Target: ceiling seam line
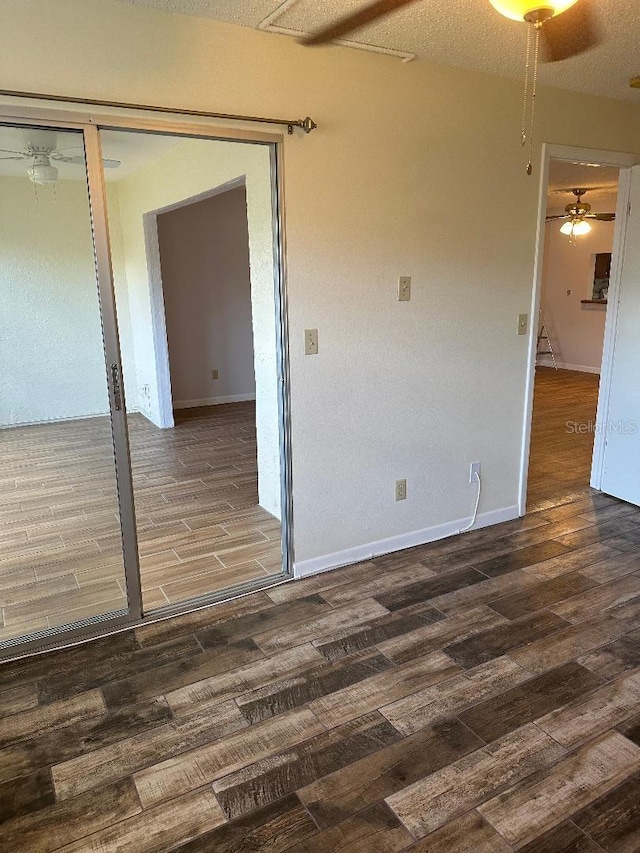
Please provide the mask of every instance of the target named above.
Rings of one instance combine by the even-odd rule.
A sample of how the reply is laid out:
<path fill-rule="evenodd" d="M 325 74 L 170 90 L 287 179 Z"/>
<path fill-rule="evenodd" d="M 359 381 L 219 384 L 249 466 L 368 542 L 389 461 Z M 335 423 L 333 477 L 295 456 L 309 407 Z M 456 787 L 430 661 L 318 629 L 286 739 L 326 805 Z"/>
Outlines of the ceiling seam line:
<path fill-rule="evenodd" d="M 307 37 L 309 33 L 274 24 L 287 11 L 300 0 L 284 0 L 281 4 L 258 23 L 257 30 L 299 38 Z M 363 42 L 357 42 L 346 39 L 334 39 L 333 43 L 339 45 L 364 51 L 389 56 L 400 59 L 405 64 L 418 58 L 415 53 L 370 44 Z"/>

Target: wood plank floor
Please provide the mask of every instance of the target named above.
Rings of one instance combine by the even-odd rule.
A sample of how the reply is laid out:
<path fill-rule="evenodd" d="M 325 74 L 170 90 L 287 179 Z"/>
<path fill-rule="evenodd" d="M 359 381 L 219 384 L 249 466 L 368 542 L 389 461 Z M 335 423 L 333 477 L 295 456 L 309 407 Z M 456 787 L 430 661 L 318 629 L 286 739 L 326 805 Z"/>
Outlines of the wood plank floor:
<path fill-rule="evenodd" d="M 106 419 L 94 419 L 3 430 L 0 464 L 0 640 L 124 608 L 124 576 L 110 429 Z M 138 414 L 129 418 L 144 607 L 148 611 L 253 579 L 280 573 L 280 523 L 258 505 L 254 403 L 240 403 L 178 412 L 175 430 L 159 430 Z"/>
<path fill-rule="evenodd" d="M 116 853 L 214 853 L 504 853 L 589 853 L 640 850 L 640 510 L 573 484 L 555 500 L 518 520 L 302 580 L 79 647 L 1 666 L 0 670 L 0 849 L 15 852 Z"/>
<path fill-rule="evenodd" d="M 528 491 L 528 509 L 542 508 L 546 501 L 554 501 L 576 489 L 589 484 L 594 438 L 599 382 L 599 375 L 580 372 L 538 367 L 536 371 Z"/>

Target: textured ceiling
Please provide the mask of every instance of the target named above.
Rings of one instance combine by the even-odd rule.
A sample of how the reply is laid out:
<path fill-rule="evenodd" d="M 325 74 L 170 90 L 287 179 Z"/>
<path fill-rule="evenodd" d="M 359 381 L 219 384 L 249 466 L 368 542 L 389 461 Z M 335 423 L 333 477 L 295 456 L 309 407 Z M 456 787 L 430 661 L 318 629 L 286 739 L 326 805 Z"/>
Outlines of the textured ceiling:
<path fill-rule="evenodd" d="M 514 78 L 523 78 L 526 25 L 503 18 L 493 9 L 487 0 L 424 0 L 348 37 L 352 40 L 416 54 L 417 58 L 469 69 L 475 69 Z M 540 77 L 543 84 L 610 97 L 640 102 L 640 90 L 629 89 L 628 80 L 640 73 L 638 46 L 640 42 L 640 0 L 598 0 L 599 18 L 605 38 L 604 43 L 585 54 L 562 62 L 543 66 Z M 125 3 L 172 12 L 209 18 L 254 27 L 282 6 L 284 11 L 270 22 L 280 28 L 310 32 L 367 3 L 361 0 L 264 0 L 119 0 Z"/>
<path fill-rule="evenodd" d="M 593 212 L 600 213 L 615 212 L 619 173 L 618 168 L 604 167 L 593 167 L 561 161 L 552 160 L 550 164 L 547 203 L 547 215 L 562 213 L 566 204 L 576 201 L 571 189 L 579 188 L 588 190 L 583 199 L 592 205 Z"/>

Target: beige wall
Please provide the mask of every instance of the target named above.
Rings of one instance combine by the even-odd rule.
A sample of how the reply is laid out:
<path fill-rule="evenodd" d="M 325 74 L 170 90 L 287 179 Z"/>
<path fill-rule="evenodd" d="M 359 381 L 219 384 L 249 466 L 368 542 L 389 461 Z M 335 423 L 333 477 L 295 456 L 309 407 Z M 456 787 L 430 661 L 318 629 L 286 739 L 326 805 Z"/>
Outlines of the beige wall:
<path fill-rule="evenodd" d="M 78 180 L 59 180 L 55 187 L 37 187 L 27 178 L 26 169 L 23 177 L 0 176 L 0 426 L 7 426 L 86 417 L 108 413 L 109 406 L 87 187 L 80 170 Z"/>
<path fill-rule="evenodd" d="M 601 368 L 606 312 L 606 306 L 582 304 L 581 300 L 592 298 L 595 253 L 612 251 L 614 222 L 592 221 L 592 231 L 586 235 L 577 238 L 576 245 L 571 244 L 568 237 L 560 232 L 560 223 L 556 221 L 546 224 L 543 276 L 542 309 L 557 361 L 562 368 L 599 373 Z M 550 358 L 546 357 L 538 360 L 542 364 L 551 364 Z M 599 206 L 615 210 L 615 196 L 611 205 Z"/>
<path fill-rule="evenodd" d="M 203 405 L 218 402 L 255 399 L 249 246 L 245 186 L 240 186 L 199 202 L 192 203 L 158 216 L 158 231 L 173 400 L 174 406 Z M 220 373 L 217 380 L 212 379 L 213 367 Z"/>
<path fill-rule="evenodd" d="M 252 114 L 314 117 L 321 127 L 311 135 L 285 137 L 285 171 L 287 261 L 290 304 L 294 498 L 296 559 L 308 570 L 454 529 L 471 514 L 475 494 L 467 479 L 469 462 L 482 461 L 484 486 L 480 512 L 485 522 L 513 514 L 517 503 L 526 367 L 526 338 L 515 335 L 517 313 L 530 310 L 538 197 L 537 173 L 528 179 L 518 138 L 522 83 L 418 62 L 406 66 L 396 60 L 338 48 L 306 50 L 290 39 L 194 18 L 169 15 L 106 0 L 57 0 L 53 16 L 48 0 L 5 0 L 0 11 L 0 59 L 4 87 Z M 536 155 L 542 141 L 640 153 L 640 112 L 635 105 L 542 88 L 539 93 Z M 413 275 L 413 301 L 398 305 L 395 296 L 397 275 Z M 320 354 L 303 357 L 303 329 L 319 328 Z M 409 498 L 394 502 L 394 479 L 407 477 Z"/>

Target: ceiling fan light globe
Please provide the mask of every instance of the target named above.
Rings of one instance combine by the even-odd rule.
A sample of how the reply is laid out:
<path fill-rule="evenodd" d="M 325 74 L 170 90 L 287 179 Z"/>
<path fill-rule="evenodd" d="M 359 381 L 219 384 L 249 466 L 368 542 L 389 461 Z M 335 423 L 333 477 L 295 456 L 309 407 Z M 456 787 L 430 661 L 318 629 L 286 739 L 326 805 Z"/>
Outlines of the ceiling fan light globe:
<path fill-rule="evenodd" d="M 50 165 L 35 164 L 26 172 L 29 178 L 33 183 L 44 186 L 55 183 L 58 179 L 58 169 Z"/>
<path fill-rule="evenodd" d="M 585 235 L 591 231 L 591 226 L 587 221 L 582 220 L 574 224 L 573 229 L 573 234 L 577 236 Z"/>
<path fill-rule="evenodd" d="M 574 222 L 568 221 L 561 226 L 560 230 L 561 234 L 570 235 L 573 233 Z"/>
<path fill-rule="evenodd" d="M 522 21 L 526 20 L 528 16 L 535 15 L 536 12 L 542 11 L 546 12 L 546 17 L 551 17 L 562 13 L 575 4 L 579 0 L 489 0 L 492 6 L 501 14 L 508 18 L 518 21 Z"/>

